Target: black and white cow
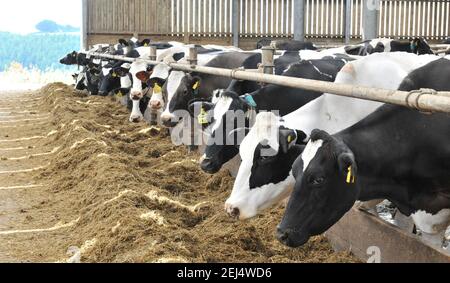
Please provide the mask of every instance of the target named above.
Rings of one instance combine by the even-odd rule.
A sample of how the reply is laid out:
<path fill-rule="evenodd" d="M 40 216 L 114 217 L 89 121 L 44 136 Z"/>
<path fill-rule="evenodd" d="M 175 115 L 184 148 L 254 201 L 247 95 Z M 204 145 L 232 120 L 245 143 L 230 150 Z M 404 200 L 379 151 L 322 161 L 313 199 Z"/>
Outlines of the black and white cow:
<path fill-rule="evenodd" d="M 89 60 L 91 59 L 87 59 L 87 55 L 82 53 L 79 53 L 75 51 L 73 51 L 60 60 L 60 63 L 64 65 L 73 65 L 86 66 L 93 61 Z"/>
<path fill-rule="evenodd" d="M 311 139 L 301 156 L 294 164 L 293 171 L 296 183 L 283 219 L 278 228 L 278 239 L 284 244 L 291 247 L 297 247 L 306 243 L 311 236 L 324 233 L 351 209 L 357 200 L 387 199 L 394 203 L 403 214 L 408 215 L 416 213 L 413 217 L 418 228 L 425 234 L 440 234 L 442 246 L 442 236 L 450 222 L 450 175 L 448 171 L 450 164 L 450 117 L 446 114 L 426 114 L 399 106 L 385 105 L 362 121 L 344 131 L 331 135 L 324 131 L 316 130 L 311 134 Z M 447 75 L 450 71 L 450 60 L 440 59 L 414 71 L 404 80 L 399 89 L 405 91 L 427 88 L 443 91 L 450 91 L 450 82 Z"/>
<path fill-rule="evenodd" d="M 293 157 L 297 157 L 300 152 L 298 147 L 291 147 L 286 153 L 287 146 L 280 146 L 279 137 L 283 135 L 283 129 L 297 132 L 296 139 L 292 138 L 289 145 L 296 145 L 301 146 L 304 142 L 303 136 L 308 136 L 317 127 L 324 129 L 333 134 L 343 130 L 357 123 L 375 111 L 384 104 L 376 102 L 345 97 L 328 94 L 324 94 L 296 111 L 281 118 L 272 113 L 258 113 L 255 124 L 243 141 L 240 147 L 240 153 L 242 161 L 232 192 L 226 203 L 226 210 L 231 216 L 243 219 L 254 217 L 265 209 L 276 204 L 291 193 L 295 180 L 292 173 Z M 426 55 L 418 56 L 413 54 L 399 53 L 382 53 L 371 55 L 349 63 L 341 69 L 335 81 L 337 83 L 389 89 L 395 90 L 411 71 L 437 59 L 437 56 Z M 264 156 L 260 150 L 267 150 L 269 145 L 272 156 Z M 265 161 L 259 161 L 260 157 Z"/>
<path fill-rule="evenodd" d="M 182 117 L 178 112 L 188 110 L 191 103 L 196 100 L 211 100 L 213 92 L 217 89 L 225 89 L 230 85 L 231 79 L 207 74 L 187 73 L 180 71 L 172 71 L 169 76 L 164 89 L 166 91 L 167 103 L 165 111 L 161 115 L 162 123 L 167 127 L 173 127 L 177 125 Z M 216 67 L 229 69 L 233 69 L 241 67 L 244 61 L 254 54 L 250 53 L 240 52 L 220 52 L 218 53 L 205 54 L 203 63 L 199 57 L 199 65 L 210 67 Z"/>
<path fill-rule="evenodd" d="M 110 68 L 104 67 L 102 70 L 103 75 L 100 82 L 99 87 L 99 95 L 102 96 L 107 96 L 113 91 L 119 88 L 121 88 L 121 77 L 123 77 L 119 74 L 122 72 L 128 71 L 126 69 L 122 68 L 122 63 L 120 62 L 114 65 Z"/>
<path fill-rule="evenodd" d="M 148 107 L 150 100 L 150 98 L 146 96 L 139 100 L 139 103 L 137 103 L 130 98 L 130 93 L 132 86 L 132 82 L 133 78 L 131 73 L 129 71 L 132 65 L 128 63 L 123 63 L 122 65 L 116 66 L 113 70 L 120 79 L 120 87 L 112 91 L 113 94 L 120 99 L 122 104 L 126 105 L 128 110 L 131 112 L 133 111 L 133 108 L 138 109 L 141 113 L 145 113 Z"/>
<path fill-rule="evenodd" d="M 132 49 L 134 49 L 140 47 L 146 47 L 150 45 L 151 40 L 149 39 L 145 39 L 141 41 L 140 41 L 136 38 L 134 37 L 128 40 L 128 41 L 124 39 L 120 39 L 119 38 L 118 43 L 115 47 L 116 50 L 120 50 L 123 52 L 122 55 L 127 53 Z M 131 49 L 126 49 L 129 48 Z"/>
<path fill-rule="evenodd" d="M 379 39 L 368 40 L 356 45 L 348 46 L 344 47 L 344 49 L 347 54 L 363 56 L 369 55 L 374 53 L 389 52 L 405 52 L 412 53 L 420 55 L 425 54 L 434 54 L 426 40 L 422 38 L 415 38 L 410 41 L 402 41 L 394 40 L 386 38 L 377 38 Z"/>
<path fill-rule="evenodd" d="M 153 105 L 155 100 L 161 101 L 161 106 L 163 103 L 161 92 L 161 86 L 154 85 L 154 79 L 158 78 L 160 83 L 168 78 L 158 77 L 161 70 L 169 69 L 165 75 L 169 74 L 171 70 L 164 61 L 156 66 L 150 66 L 143 62 L 133 62 L 131 65 L 130 72 L 132 76 L 132 87 L 130 92 L 130 96 L 133 101 L 134 106 L 130 118 L 130 122 L 138 122 L 143 119 L 144 113 L 140 112 L 138 107 L 140 99 L 146 95 L 145 91 L 151 94 L 152 99 L 149 105 Z M 157 61 L 162 61 L 171 58 L 174 62 L 185 56 L 187 50 L 186 46 L 175 46 L 177 47 L 170 48 L 166 50 L 162 49 L 157 49 Z M 148 59 L 151 50 L 147 47 L 141 47 L 133 50 L 127 54 L 127 57 Z M 204 56 L 209 57 L 216 52 L 221 52 L 213 47 L 199 47 L 199 60 L 202 60 Z M 150 110 L 154 112 L 157 110 Z M 156 71 L 154 75 L 152 73 Z"/>
<path fill-rule="evenodd" d="M 226 163 L 239 154 L 239 142 L 236 140 L 228 140 L 229 134 L 238 127 L 243 127 L 244 125 L 235 126 L 238 110 L 245 114 L 245 123 L 245 127 L 251 127 L 248 112 L 253 111 L 270 111 L 277 110 L 282 117 L 294 111 L 320 96 L 322 94 L 312 91 L 300 90 L 283 86 L 273 85 L 269 85 L 258 90 L 243 97 L 236 93 L 231 91 L 224 91 L 214 107 L 214 123 L 211 129 L 211 136 L 201 161 L 201 167 L 203 171 L 212 174 L 217 173 L 222 167 Z M 298 63 L 292 63 L 299 60 L 294 59 L 289 67 L 283 74 L 283 76 L 310 79 L 333 82 L 337 74 L 347 61 L 338 59 L 305 60 Z M 282 60 L 283 65 L 286 61 Z"/>
<path fill-rule="evenodd" d="M 86 90 L 92 95 L 97 95 L 99 90 L 99 85 L 102 78 L 102 70 L 100 66 L 95 64 L 90 64 L 87 66 L 83 67 L 82 71 L 75 77 L 74 76 L 75 82 L 75 89 L 81 91 Z"/>

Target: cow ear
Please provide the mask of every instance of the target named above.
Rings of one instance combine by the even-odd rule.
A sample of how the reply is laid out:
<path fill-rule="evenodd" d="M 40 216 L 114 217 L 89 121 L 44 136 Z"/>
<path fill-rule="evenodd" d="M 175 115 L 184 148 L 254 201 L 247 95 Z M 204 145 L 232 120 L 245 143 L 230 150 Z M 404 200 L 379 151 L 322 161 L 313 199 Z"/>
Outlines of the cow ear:
<path fill-rule="evenodd" d="M 118 43 L 119 41 L 119 45 L 120 44 L 124 46 L 129 46 L 129 43 L 124 39 L 119 39 Z"/>
<path fill-rule="evenodd" d="M 118 88 L 120 89 L 117 89 L 113 91 L 115 96 L 122 97 L 127 95 L 129 91 L 129 89 L 122 88 Z"/>
<path fill-rule="evenodd" d="M 201 79 L 198 77 L 193 77 L 191 81 L 191 86 L 192 90 L 197 91 L 200 87 L 201 83 Z"/>
<path fill-rule="evenodd" d="M 214 108 L 215 106 L 213 103 L 204 101 L 198 101 L 191 103 L 188 107 L 188 111 L 194 116 L 202 111 L 208 112 Z M 201 111 L 196 111 L 196 110 L 200 110 Z"/>
<path fill-rule="evenodd" d="M 146 47 L 150 45 L 151 40 L 149 39 L 145 39 L 141 42 L 142 46 Z"/>
<path fill-rule="evenodd" d="M 298 138 L 297 136 L 297 132 L 294 130 L 283 128 L 284 129 L 279 129 L 279 143 L 281 151 L 285 154 L 287 153 L 292 146 L 296 144 Z"/>
<path fill-rule="evenodd" d="M 173 56 L 172 56 L 174 60 L 174 61 L 178 62 L 179 61 L 185 57 L 185 53 L 183 52 L 178 53 L 173 54 Z"/>
<path fill-rule="evenodd" d="M 116 71 L 120 77 L 123 77 L 127 75 L 128 73 L 129 75 L 129 69 L 123 68 L 124 67 L 120 67 L 116 69 Z"/>
<path fill-rule="evenodd" d="M 357 165 L 354 156 L 351 152 L 345 152 L 347 153 L 342 153 L 338 158 L 338 163 L 339 169 L 346 177 L 346 182 L 350 184 L 355 182 L 358 171 Z"/>

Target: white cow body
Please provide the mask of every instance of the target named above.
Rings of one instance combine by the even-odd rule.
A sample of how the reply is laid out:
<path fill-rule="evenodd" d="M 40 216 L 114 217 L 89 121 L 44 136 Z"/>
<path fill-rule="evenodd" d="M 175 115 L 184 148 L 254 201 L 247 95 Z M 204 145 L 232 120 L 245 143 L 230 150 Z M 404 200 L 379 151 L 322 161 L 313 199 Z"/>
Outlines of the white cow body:
<path fill-rule="evenodd" d="M 284 117 L 286 122 L 287 127 L 300 130 L 309 135 L 315 129 L 320 129 L 326 131 L 332 135 L 351 126 L 369 115 L 382 105 L 382 103 L 330 94 L 325 94 L 309 103 L 300 109 Z M 335 83 L 381 88 L 395 90 L 410 72 L 440 58 L 433 55 L 417 55 L 409 53 L 399 52 L 395 53 L 376 53 L 353 62 L 348 63 L 337 75 Z"/>
<path fill-rule="evenodd" d="M 278 130 L 280 126 L 302 131 L 309 136 L 314 129 L 321 129 L 333 134 L 343 130 L 355 124 L 369 115 L 382 105 L 381 103 L 327 94 L 320 97 L 281 119 L 271 113 L 259 113 L 255 125 L 243 141 L 240 148 L 242 162 L 234 186 L 232 194 L 226 203 L 226 210 L 230 212 L 237 207 L 240 211 L 240 219 L 252 218 L 265 209 L 277 203 L 282 199 L 290 194 L 295 183 L 292 173 L 282 182 L 275 184 L 268 184 L 263 187 L 250 190 L 249 181 L 253 165 L 254 153 L 257 145 L 266 140 L 273 150 L 278 151 L 279 147 L 278 138 Z M 396 90 L 409 72 L 439 58 L 432 55 L 424 55 L 420 56 L 406 53 L 377 53 L 353 62 L 348 63 L 337 76 L 336 83 L 343 83 L 351 85 L 360 85 L 370 87 L 377 87 Z"/>

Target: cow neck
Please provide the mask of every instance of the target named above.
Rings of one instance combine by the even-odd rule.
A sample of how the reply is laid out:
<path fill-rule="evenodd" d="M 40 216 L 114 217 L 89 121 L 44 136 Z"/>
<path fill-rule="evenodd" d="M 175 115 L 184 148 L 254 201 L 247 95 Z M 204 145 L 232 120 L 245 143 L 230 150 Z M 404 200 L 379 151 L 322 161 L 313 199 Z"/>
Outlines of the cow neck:
<path fill-rule="evenodd" d="M 409 156 L 408 152 L 414 150 L 407 148 L 407 140 L 413 138 L 418 129 L 412 121 L 420 119 L 415 111 L 399 106 L 385 105 L 367 118 L 354 126 L 334 136 L 343 141 L 354 153 L 358 168 L 356 184 L 359 191 L 358 200 L 364 201 L 376 199 L 388 199 L 398 206 L 401 212 L 407 215 L 420 210 L 436 213 L 450 204 L 450 200 L 443 195 L 439 183 L 432 182 L 425 190 L 421 184 L 427 178 L 411 179 L 410 160 L 405 159 L 405 154 Z M 400 149 L 395 147 L 399 144 L 405 144 Z M 432 171 L 426 173 L 432 175 Z"/>
<path fill-rule="evenodd" d="M 86 55 L 84 54 L 78 53 L 77 58 L 77 65 L 86 66 L 87 64 L 86 59 Z"/>

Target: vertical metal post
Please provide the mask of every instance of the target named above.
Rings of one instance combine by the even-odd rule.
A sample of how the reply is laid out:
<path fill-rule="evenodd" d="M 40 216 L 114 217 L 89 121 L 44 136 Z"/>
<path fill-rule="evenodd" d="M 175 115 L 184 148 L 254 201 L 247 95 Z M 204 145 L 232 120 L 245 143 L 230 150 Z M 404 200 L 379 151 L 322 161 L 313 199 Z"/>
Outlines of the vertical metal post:
<path fill-rule="evenodd" d="M 240 33 L 239 35 L 240 27 L 240 1 L 238 0 L 231 0 L 233 1 L 232 5 L 232 30 L 233 42 L 233 46 L 238 47 L 239 47 L 239 41 Z"/>
<path fill-rule="evenodd" d="M 88 18 L 89 18 L 88 11 L 88 0 L 82 0 L 82 19 L 81 38 L 81 49 L 84 50 L 88 50 L 88 28 L 89 30 L 88 23 L 89 23 Z"/>
<path fill-rule="evenodd" d="M 194 46 L 196 45 L 191 45 L 189 48 L 189 52 L 187 61 L 191 66 L 193 65 L 197 65 L 198 63 L 198 52 L 196 47 Z"/>
<path fill-rule="evenodd" d="M 353 0 L 345 0 L 345 11 L 344 28 L 345 34 L 344 36 L 345 40 L 345 44 L 349 44 L 350 43 L 351 33 L 351 4 Z"/>
<path fill-rule="evenodd" d="M 262 62 L 263 72 L 266 74 L 274 74 L 275 69 L 274 62 L 275 49 L 269 46 L 267 46 L 262 48 Z"/>
<path fill-rule="evenodd" d="M 157 47 L 155 46 L 150 46 L 150 54 L 149 59 L 153 61 L 156 61 L 157 59 Z"/>
<path fill-rule="evenodd" d="M 376 38 L 378 35 L 378 19 L 380 4 L 380 0 L 364 0 L 363 3 L 363 40 L 368 40 Z"/>
<path fill-rule="evenodd" d="M 157 123 L 158 119 L 158 111 L 151 109 L 153 108 L 148 108 L 150 109 L 150 125 L 155 126 L 159 123 Z M 155 46 L 150 46 L 150 52 L 149 59 L 153 61 L 156 61 L 157 59 L 157 47 Z M 151 86 L 152 88 L 155 86 Z M 153 94 L 153 89 L 152 92 Z"/>
<path fill-rule="evenodd" d="M 293 4 L 294 12 L 294 40 L 304 41 L 305 34 L 304 23 L 305 10 L 304 7 L 304 0 L 294 0 L 294 6 Z"/>

